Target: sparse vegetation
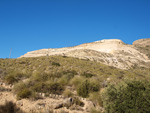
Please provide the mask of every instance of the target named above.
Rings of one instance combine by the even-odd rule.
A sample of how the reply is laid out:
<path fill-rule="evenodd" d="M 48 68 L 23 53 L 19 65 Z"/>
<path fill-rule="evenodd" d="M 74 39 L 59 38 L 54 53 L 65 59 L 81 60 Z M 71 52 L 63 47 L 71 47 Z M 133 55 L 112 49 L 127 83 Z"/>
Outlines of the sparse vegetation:
<path fill-rule="evenodd" d="M 74 101 L 76 105 L 83 106 L 84 103 L 80 102 L 80 98 L 74 99 L 74 97 L 79 97 L 89 98 L 94 104 L 105 108 L 106 112 L 111 105 L 119 105 L 116 103 L 114 104 L 107 98 L 114 97 L 109 95 L 115 88 L 113 96 L 118 95 L 121 97 L 114 98 L 113 102 L 121 102 L 116 99 L 121 98 L 127 100 L 125 96 L 121 92 L 125 91 L 125 95 L 128 90 L 122 90 L 130 84 L 126 83 L 122 83 L 121 81 L 128 80 L 128 81 L 136 79 L 138 81 L 140 80 L 145 81 L 145 80 L 150 81 L 150 73 L 149 69 L 144 68 L 138 68 L 135 66 L 131 69 L 127 70 L 123 70 L 112 67 L 96 62 L 87 60 L 83 60 L 75 58 L 58 56 L 50 56 L 48 57 L 27 58 L 11 59 L 0 59 L 0 79 L 8 84 L 14 84 L 13 91 L 17 96 L 17 99 L 28 98 L 34 100 L 40 98 L 38 95 L 39 93 L 52 94 L 62 95 L 62 94 L 66 97 L 71 97 L 76 101 Z M 140 93 L 140 95 L 145 95 L 144 99 L 148 99 L 149 96 L 147 94 L 149 93 L 148 86 L 142 81 L 146 90 L 141 90 L 144 92 L 146 91 L 147 93 Z M 91 112 L 98 112 L 100 111 L 95 109 Z M 114 107 L 113 110 L 111 111 L 115 111 L 114 109 L 120 109 Z M 137 89 L 135 93 L 139 93 Z M 144 103 L 143 106 L 147 106 Z M 139 98 L 136 94 L 135 96 Z M 106 102 L 107 104 L 109 106 L 106 106 Z M 119 104 L 120 106 L 123 104 Z M 135 89 L 130 88 L 133 90 Z"/>

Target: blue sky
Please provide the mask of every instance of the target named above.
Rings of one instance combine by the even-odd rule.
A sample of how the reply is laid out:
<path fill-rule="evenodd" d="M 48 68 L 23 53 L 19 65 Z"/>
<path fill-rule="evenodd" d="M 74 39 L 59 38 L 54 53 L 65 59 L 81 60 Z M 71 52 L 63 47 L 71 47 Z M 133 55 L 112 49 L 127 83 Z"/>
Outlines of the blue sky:
<path fill-rule="evenodd" d="M 84 43 L 91 42 L 104 39 L 121 39 L 126 43 L 131 44 L 135 40 L 143 38 L 150 38 L 150 0 L 0 0 L 0 58 L 8 58 L 11 47 L 12 49 L 12 58 L 16 58 L 26 53 L 26 52 L 46 48 L 57 48 L 64 47 L 73 46 Z"/>

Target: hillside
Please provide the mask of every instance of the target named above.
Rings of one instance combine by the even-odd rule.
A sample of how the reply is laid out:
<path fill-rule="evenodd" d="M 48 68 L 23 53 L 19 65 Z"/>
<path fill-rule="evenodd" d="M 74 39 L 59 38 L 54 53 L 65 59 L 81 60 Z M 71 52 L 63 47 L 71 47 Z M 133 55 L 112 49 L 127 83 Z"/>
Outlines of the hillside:
<path fill-rule="evenodd" d="M 135 66 L 144 67 L 149 67 L 150 63 L 149 54 L 148 55 L 146 51 L 149 51 L 150 43 L 148 43 L 146 39 L 145 43 L 146 41 L 147 43 L 147 45 L 143 47 L 139 46 L 143 44 L 137 44 L 142 41 L 138 41 L 138 42 L 132 45 L 128 45 L 122 42 L 121 40 L 117 39 L 111 39 L 109 40 L 103 40 L 90 43 L 87 43 L 72 47 L 61 48 L 53 49 L 43 49 L 29 52 L 21 57 L 31 57 L 48 56 L 57 55 L 73 57 L 83 59 L 88 59 L 92 61 L 95 61 L 100 62 L 104 64 L 122 69 L 128 69 Z"/>
<path fill-rule="evenodd" d="M 5 100 L 12 101 L 16 103 L 18 107 L 20 107 L 23 111 L 28 112 L 37 112 L 42 111 L 47 109 L 57 111 L 61 111 L 65 110 L 66 112 L 73 113 L 77 113 L 90 112 L 91 107 L 97 110 L 103 110 L 100 96 L 100 92 L 109 84 L 116 84 L 124 80 L 150 80 L 150 75 L 149 69 L 136 67 L 133 69 L 127 70 L 123 70 L 102 64 L 98 62 L 70 57 L 62 56 L 45 56 L 41 57 L 26 58 L 12 59 L 0 59 L 0 83 L 4 83 L 3 84 L 0 89 L 0 94 L 2 98 L 0 99 L 1 103 L 0 105 L 5 103 Z M 75 102 L 73 105 L 67 104 L 68 107 L 63 103 L 71 97 Z M 86 91 L 82 92 L 82 87 L 84 88 L 84 83 L 88 83 L 89 88 L 87 93 Z M 64 104 L 64 107 L 61 107 L 61 103 Z M 58 105 L 61 108 L 57 108 Z M 83 106 L 82 102 L 85 104 Z"/>

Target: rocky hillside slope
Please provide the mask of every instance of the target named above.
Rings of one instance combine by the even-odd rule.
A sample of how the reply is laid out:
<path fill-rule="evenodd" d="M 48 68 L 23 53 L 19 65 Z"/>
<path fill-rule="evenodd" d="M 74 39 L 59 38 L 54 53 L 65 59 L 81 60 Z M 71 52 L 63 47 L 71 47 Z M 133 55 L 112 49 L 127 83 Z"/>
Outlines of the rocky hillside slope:
<path fill-rule="evenodd" d="M 43 56 L 60 55 L 65 56 L 74 57 L 82 59 L 88 59 L 94 61 L 100 62 L 110 66 L 113 66 L 122 69 L 128 69 L 135 66 L 146 67 L 147 67 L 150 65 L 150 61 L 149 54 L 148 55 L 146 51 L 150 49 L 146 49 L 145 51 L 145 47 L 148 48 L 150 48 L 150 43 L 148 43 L 150 39 L 142 39 L 134 42 L 133 45 L 128 45 L 118 39 L 111 39 L 107 40 L 102 40 L 90 43 L 87 43 L 72 47 L 61 48 L 51 49 L 43 49 L 29 52 L 21 57 L 36 57 Z M 144 44 L 146 46 L 140 46 Z"/>
<path fill-rule="evenodd" d="M 145 54 L 150 58 L 150 38 L 146 38 L 148 39 L 141 39 L 133 42 L 133 45 L 141 52 Z"/>

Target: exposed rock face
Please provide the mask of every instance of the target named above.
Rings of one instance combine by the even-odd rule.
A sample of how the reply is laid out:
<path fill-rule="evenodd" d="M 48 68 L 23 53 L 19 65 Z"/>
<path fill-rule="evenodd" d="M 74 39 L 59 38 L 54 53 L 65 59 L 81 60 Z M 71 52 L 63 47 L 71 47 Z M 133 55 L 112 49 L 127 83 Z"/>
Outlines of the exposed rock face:
<path fill-rule="evenodd" d="M 53 49 L 43 49 L 30 52 L 20 57 L 35 57 L 51 55 L 59 55 L 66 56 L 75 57 L 83 59 L 87 59 L 99 62 L 112 66 L 123 69 L 127 69 L 135 65 L 146 67 L 145 63 L 146 64 L 150 62 L 150 60 L 146 54 L 139 51 L 136 47 L 132 45 L 128 45 L 122 42 L 121 40 L 117 39 L 112 39 L 108 40 L 103 40 L 90 43 L 87 43 L 72 47 L 61 48 Z M 138 43 L 142 41 L 137 41 L 139 42 L 134 42 L 135 45 L 140 44 Z M 148 43 L 149 44 L 150 46 L 150 43 Z M 143 43 L 145 43 L 144 41 Z"/>

